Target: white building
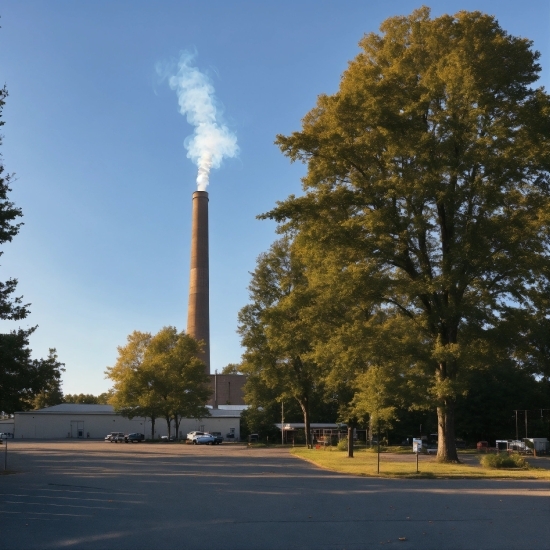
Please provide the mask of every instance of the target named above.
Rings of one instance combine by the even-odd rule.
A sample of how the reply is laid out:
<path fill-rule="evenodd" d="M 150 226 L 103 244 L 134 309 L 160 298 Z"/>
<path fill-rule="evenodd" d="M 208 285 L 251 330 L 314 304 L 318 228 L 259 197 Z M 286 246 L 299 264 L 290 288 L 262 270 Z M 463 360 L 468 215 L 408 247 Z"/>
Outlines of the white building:
<path fill-rule="evenodd" d="M 102 439 L 110 432 L 120 432 L 129 433 L 136 432 L 145 434 L 146 438 L 151 438 L 151 419 L 142 417 L 128 419 L 116 413 L 111 405 L 101 405 L 71 404 L 67 403 L 32 411 L 16 412 L 13 421 L 13 428 L 14 438 L 59 439 L 65 438 Z M 224 439 L 229 434 L 233 434 L 236 441 L 240 440 L 240 414 L 245 407 L 226 406 L 228 408 L 210 409 L 211 416 L 200 419 L 182 418 L 179 429 L 179 437 L 184 437 L 189 432 L 195 430 L 210 432 L 220 432 Z M 166 420 L 158 417 L 155 422 L 154 438 L 159 438 L 168 434 L 168 428 Z M 175 435 L 173 421 L 171 427 L 171 434 Z"/>

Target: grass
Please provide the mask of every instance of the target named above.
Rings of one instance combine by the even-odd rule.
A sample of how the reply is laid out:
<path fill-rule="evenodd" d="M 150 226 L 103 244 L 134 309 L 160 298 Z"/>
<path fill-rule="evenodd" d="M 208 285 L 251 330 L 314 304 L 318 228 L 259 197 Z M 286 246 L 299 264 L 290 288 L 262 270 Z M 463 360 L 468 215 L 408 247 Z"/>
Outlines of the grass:
<path fill-rule="evenodd" d="M 419 473 L 416 473 L 416 464 L 414 460 L 405 460 L 402 455 L 381 454 L 380 461 L 380 474 L 377 473 L 377 454 L 363 450 L 354 450 L 354 459 L 349 459 L 346 452 L 298 448 L 292 448 L 291 453 L 295 456 L 310 462 L 322 468 L 342 473 L 365 476 L 380 477 L 413 478 L 460 478 L 489 479 L 493 478 L 524 479 L 545 479 L 550 480 L 550 470 L 533 468 L 529 469 L 494 469 L 484 468 L 480 465 L 454 464 L 439 463 L 434 457 L 419 455 Z"/>

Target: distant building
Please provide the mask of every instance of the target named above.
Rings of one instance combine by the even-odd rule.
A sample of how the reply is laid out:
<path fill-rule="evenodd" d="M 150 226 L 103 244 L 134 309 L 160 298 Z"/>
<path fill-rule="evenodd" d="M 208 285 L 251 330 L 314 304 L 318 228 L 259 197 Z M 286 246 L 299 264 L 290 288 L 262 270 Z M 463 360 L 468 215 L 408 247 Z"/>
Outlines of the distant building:
<path fill-rule="evenodd" d="M 248 376 L 235 374 L 210 374 L 210 380 L 212 393 L 207 405 L 211 406 L 214 408 L 228 405 L 245 406 L 244 397 L 244 386 Z"/>

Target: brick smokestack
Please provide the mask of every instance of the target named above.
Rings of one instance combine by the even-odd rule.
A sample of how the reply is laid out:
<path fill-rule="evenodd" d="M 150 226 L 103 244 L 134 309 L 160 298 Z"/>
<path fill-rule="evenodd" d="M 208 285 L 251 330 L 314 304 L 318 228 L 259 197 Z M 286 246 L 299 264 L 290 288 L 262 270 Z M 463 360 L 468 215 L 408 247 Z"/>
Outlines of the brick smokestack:
<path fill-rule="evenodd" d="M 191 259 L 188 311 L 187 333 L 194 338 L 204 342 L 204 349 L 200 357 L 206 365 L 206 373 L 210 375 L 210 352 L 209 313 L 209 258 L 208 235 L 208 194 L 205 190 L 193 192 L 192 223 Z"/>

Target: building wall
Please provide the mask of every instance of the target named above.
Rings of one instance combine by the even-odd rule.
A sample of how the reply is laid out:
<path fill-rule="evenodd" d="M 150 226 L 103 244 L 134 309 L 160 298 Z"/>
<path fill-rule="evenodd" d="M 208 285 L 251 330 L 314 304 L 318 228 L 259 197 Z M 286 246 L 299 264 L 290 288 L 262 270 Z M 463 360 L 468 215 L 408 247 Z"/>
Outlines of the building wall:
<path fill-rule="evenodd" d="M 0 433 L 9 433 L 13 434 L 14 432 L 14 419 L 7 419 L 5 420 L 0 420 Z"/>
<path fill-rule="evenodd" d="M 215 375 L 210 375 L 210 381 L 212 389 L 212 394 L 207 404 L 215 407 L 216 395 L 217 392 L 217 405 L 244 405 L 244 384 L 246 383 L 247 377 L 243 375 L 227 374 L 219 374 Z"/>
<path fill-rule="evenodd" d="M 79 421 L 82 427 L 83 438 L 102 439 L 110 432 L 118 431 L 126 433 L 137 432 L 144 433 L 144 418 L 128 419 L 115 414 L 71 413 L 15 413 L 15 426 L 14 437 L 18 439 L 23 438 L 56 439 L 78 437 Z"/>
<path fill-rule="evenodd" d="M 82 431 L 82 438 L 103 439 L 108 433 L 118 431 L 126 433 L 136 432 L 144 433 L 147 439 L 151 437 L 151 422 L 149 418 L 137 417 L 131 420 L 115 414 L 73 413 L 15 413 L 14 437 L 18 439 L 23 438 L 52 439 L 79 438 L 78 432 Z M 197 430 L 221 432 L 224 437 L 233 429 L 237 441 L 240 437 L 240 419 L 237 413 L 236 417 L 226 417 L 218 418 L 212 417 L 199 420 L 191 419 L 182 419 L 179 430 L 183 437 L 191 431 Z M 157 419 L 155 423 L 155 438 L 168 434 L 167 422 L 163 419 Z M 172 423 L 172 435 L 174 435 L 174 424 Z"/>

